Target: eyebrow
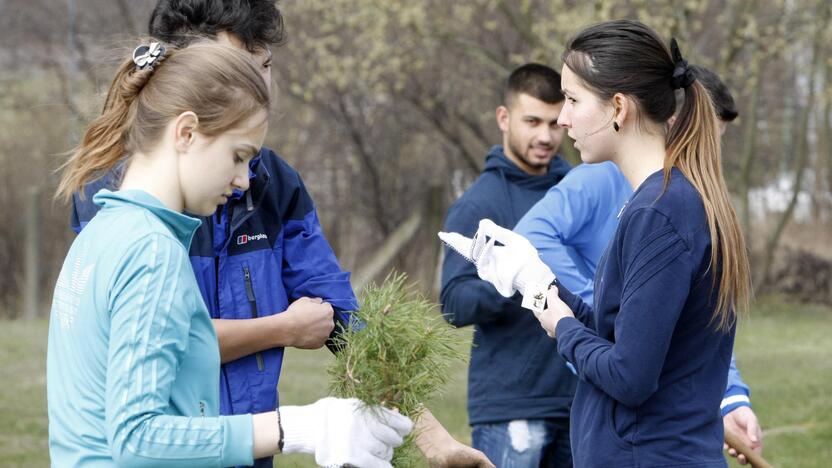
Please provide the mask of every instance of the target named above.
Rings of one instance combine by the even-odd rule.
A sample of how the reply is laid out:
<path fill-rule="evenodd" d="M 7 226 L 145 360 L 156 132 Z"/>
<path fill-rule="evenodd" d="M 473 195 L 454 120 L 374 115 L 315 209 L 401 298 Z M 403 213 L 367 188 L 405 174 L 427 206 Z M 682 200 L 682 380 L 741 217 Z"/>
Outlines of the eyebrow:
<path fill-rule="evenodd" d="M 554 117 L 553 119 L 546 119 L 532 114 L 522 115 L 522 119 L 533 119 L 546 122 L 550 122 L 557 121 L 559 116 L 559 115 Z"/>
<path fill-rule="evenodd" d="M 252 145 L 247 143 L 242 143 L 244 144 L 238 145 L 238 149 L 245 149 L 249 151 L 252 155 L 255 155 L 259 153 L 260 149 Z"/>

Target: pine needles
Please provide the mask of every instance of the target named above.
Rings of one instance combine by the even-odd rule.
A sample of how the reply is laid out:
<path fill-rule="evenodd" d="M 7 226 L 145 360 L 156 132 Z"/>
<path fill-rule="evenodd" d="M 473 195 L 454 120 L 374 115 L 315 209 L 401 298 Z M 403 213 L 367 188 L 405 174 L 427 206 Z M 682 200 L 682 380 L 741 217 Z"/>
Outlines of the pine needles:
<path fill-rule="evenodd" d="M 337 355 L 334 364 L 327 370 L 332 378 L 330 389 L 334 396 L 356 398 L 369 405 L 381 405 L 396 409 L 415 421 L 423 409 L 422 404 L 437 393 L 447 381 L 449 367 L 453 360 L 465 358 L 463 353 L 454 347 L 454 329 L 441 318 L 437 310 L 438 306 L 412 291 L 405 285 L 406 274 L 390 274 L 381 286 L 371 284 L 364 290 L 362 309 L 354 314 L 362 321 L 361 325 L 353 324 L 336 339 L 336 346 L 342 349 Z M 394 454 L 394 466 L 412 466 L 420 458 L 415 449 L 411 436 Z"/>

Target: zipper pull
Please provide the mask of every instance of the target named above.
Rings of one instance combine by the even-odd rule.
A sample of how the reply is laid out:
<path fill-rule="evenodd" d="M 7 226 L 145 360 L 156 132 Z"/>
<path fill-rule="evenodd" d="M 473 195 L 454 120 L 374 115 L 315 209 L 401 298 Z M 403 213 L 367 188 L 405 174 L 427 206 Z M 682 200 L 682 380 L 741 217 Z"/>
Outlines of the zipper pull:
<path fill-rule="evenodd" d="M 620 218 L 627 206 L 628 202 L 625 202 L 621 209 L 617 215 L 617 219 L 621 219 Z"/>
<path fill-rule="evenodd" d="M 253 211 L 254 207 L 253 206 L 252 196 L 251 193 L 251 189 L 250 189 L 245 192 L 246 204 L 246 210 L 249 212 Z"/>

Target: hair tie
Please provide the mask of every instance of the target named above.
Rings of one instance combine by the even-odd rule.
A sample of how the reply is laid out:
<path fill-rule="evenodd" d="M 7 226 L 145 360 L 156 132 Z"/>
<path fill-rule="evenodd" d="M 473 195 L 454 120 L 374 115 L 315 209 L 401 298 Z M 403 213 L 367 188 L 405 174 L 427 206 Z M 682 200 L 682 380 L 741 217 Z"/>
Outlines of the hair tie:
<path fill-rule="evenodd" d="M 152 42 L 148 45 L 141 45 L 135 48 L 133 54 L 133 61 L 136 66 L 137 70 L 143 70 L 148 69 L 153 70 L 154 65 L 161 56 L 163 58 L 166 50 L 164 46 L 157 42 Z"/>
<path fill-rule="evenodd" d="M 695 80 L 695 75 L 692 68 L 684 58 L 683 58 L 677 42 L 675 38 L 671 39 L 670 47 L 672 59 L 674 63 L 674 68 L 672 78 L 672 85 L 673 89 L 687 88 L 691 86 Z"/>

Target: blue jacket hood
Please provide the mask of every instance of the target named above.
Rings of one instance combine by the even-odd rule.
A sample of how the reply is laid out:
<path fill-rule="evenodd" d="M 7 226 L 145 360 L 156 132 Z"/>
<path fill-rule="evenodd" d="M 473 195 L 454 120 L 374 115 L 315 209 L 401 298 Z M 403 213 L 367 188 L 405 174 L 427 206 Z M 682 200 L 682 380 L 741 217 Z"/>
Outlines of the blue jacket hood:
<path fill-rule="evenodd" d="M 558 154 L 556 154 L 549 165 L 549 169 L 546 174 L 538 176 L 528 174 L 521 169 L 505 155 L 503 146 L 499 145 L 495 145 L 489 151 L 486 156 L 486 162 L 483 172 L 498 172 L 509 182 L 531 189 L 542 189 L 546 190 L 560 180 L 570 169 L 570 165 Z"/>

